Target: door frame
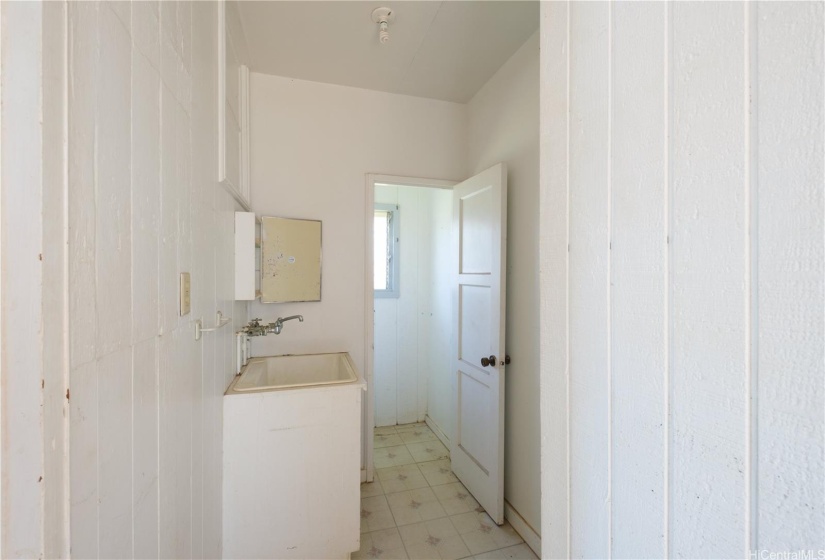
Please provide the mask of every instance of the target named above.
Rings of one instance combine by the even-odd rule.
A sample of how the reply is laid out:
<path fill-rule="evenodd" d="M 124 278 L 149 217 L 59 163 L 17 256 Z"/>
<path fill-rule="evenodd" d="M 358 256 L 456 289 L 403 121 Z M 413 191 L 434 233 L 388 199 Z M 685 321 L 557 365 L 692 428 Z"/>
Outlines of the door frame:
<path fill-rule="evenodd" d="M 391 175 L 387 174 L 367 173 L 365 177 L 365 260 L 365 321 L 364 374 L 367 381 L 367 396 L 363 410 L 362 470 L 361 475 L 362 482 L 372 482 L 374 478 L 373 450 L 374 424 L 374 324 L 373 253 L 373 218 L 375 195 L 375 185 L 380 184 L 408 187 L 434 188 L 451 190 L 459 181 Z"/>

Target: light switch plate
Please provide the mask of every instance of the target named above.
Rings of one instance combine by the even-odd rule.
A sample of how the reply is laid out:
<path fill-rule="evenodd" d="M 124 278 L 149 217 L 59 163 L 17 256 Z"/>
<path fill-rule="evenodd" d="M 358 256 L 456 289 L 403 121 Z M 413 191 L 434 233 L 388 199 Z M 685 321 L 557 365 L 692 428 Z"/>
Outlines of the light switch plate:
<path fill-rule="evenodd" d="M 190 274 L 191 273 L 185 272 L 180 274 L 180 317 L 189 314 L 191 310 L 191 297 Z"/>

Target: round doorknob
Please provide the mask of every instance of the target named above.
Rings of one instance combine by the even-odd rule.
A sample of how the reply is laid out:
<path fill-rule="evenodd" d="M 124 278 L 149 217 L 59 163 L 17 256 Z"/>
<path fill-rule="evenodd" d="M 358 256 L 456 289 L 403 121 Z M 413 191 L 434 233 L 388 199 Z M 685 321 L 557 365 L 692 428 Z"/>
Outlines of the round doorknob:
<path fill-rule="evenodd" d="M 481 359 L 481 363 L 482 367 L 495 366 L 497 362 L 496 356 L 495 355 L 491 355 L 488 359 L 488 357 L 482 357 Z"/>

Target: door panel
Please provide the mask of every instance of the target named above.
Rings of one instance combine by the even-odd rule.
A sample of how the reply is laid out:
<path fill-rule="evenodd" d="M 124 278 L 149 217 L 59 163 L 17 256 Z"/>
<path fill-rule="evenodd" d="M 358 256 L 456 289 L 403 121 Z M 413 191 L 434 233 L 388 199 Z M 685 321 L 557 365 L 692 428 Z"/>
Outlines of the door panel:
<path fill-rule="evenodd" d="M 460 199 L 460 233 L 462 241 L 461 248 L 460 272 L 489 274 L 491 269 L 492 233 L 489 218 L 492 207 L 492 188 L 485 188 L 477 192 L 474 192 L 465 198 Z"/>
<path fill-rule="evenodd" d="M 490 317 L 487 311 L 490 307 L 490 288 L 486 286 L 479 286 L 461 285 L 459 289 L 459 358 L 471 362 L 481 356 L 485 356 L 490 347 Z"/>
<path fill-rule="evenodd" d="M 490 396 L 494 393 L 488 384 L 489 380 L 479 379 L 470 374 L 460 372 L 459 396 L 460 402 L 459 409 L 461 413 L 460 423 L 464 425 L 479 424 L 476 429 L 461 430 L 463 436 L 459 444 L 461 451 L 474 461 L 487 475 L 489 472 L 485 465 L 490 465 L 494 458 L 493 448 L 489 444 L 489 434 L 496 429 L 496 423 L 490 421 L 489 412 L 493 405 L 490 401 Z"/>
<path fill-rule="evenodd" d="M 499 164 L 454 187 L 453 196 L 453 219 L 455 264 L 454 287 L 454 371 L 456 387 L 456 421 L 451 453 L 453 471 L 497 524 L 503 523 L 504 408 L 504 366 L 499 359 L 504 357 L 504 343 L 506 238 L 506 166 Z M 494 355 L 495 363 L 483 366 L 482 358 L 488 359 Z"/>

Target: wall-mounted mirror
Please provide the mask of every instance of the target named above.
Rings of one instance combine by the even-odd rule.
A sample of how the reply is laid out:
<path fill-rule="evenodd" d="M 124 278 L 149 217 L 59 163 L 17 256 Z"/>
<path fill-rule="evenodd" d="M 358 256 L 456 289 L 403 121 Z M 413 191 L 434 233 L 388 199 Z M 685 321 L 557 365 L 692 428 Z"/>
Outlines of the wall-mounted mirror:
<path fill-rule="evenodd" d="M 272 217 L 261 217 L 262 264 L 261 269 L 261 302 L 268 303 L 321 301 L 321 221 Z"/>

